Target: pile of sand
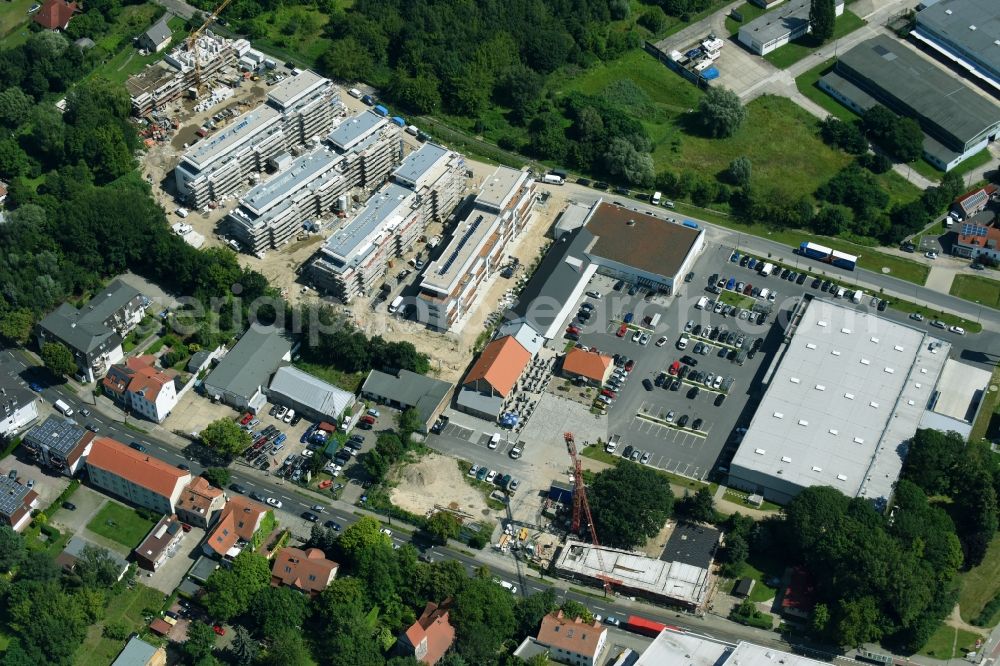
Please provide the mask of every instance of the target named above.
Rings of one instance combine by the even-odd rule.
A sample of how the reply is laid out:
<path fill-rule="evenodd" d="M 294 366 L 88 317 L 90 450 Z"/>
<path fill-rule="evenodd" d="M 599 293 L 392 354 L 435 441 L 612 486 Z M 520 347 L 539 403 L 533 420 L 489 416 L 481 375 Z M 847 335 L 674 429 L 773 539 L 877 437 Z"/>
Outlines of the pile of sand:
<path fill-rule="evenodd" d="M 466 514 L 477 519 L 492 512 L 486 505 L 485 500 L 481 492 L 466 482 L 454 459 L 434 453 L 423 456 L 420 461 L 403 467 L 397 475 L 396 484 L 391 493 L 391 501 L 396 505 L 412 513 L 426 515 L 441 507 L 447 507 L 461 514 Z"/>

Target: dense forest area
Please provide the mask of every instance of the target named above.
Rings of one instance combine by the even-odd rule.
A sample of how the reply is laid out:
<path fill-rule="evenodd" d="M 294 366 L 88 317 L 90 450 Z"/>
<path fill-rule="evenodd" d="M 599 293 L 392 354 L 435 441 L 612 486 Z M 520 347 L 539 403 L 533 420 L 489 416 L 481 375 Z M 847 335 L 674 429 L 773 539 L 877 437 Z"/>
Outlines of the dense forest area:
<path fill-rule="evenodd" d="M 33 33 L 24 45 L 0 51 L 0 177 L 9 183 L 4 224 L 0 226 L 0 337 L 7 342 L 24 344 L 40 315 L 73 295 L 87 294 L 109 277 L 129 269 L 149 277 L 171 291 L 203 299 L 227 296 L 235 283 L 243 285 L 242 297 L 251 300 L 268 289 L 263 276 L 240 268 L 233 253 L 223 250 L 198 251 L 170 232 L 163 210 L 153 202 L 148 184 L 140 180 L 134 155 L 141 145 L 129 117 L 130 102 L 124 88 L 99 78 L 82 79 L 94 65 L 82 51 L 57 32 Z M 67 98 L 64 114 L 54 106 L 62 94 Z"/>

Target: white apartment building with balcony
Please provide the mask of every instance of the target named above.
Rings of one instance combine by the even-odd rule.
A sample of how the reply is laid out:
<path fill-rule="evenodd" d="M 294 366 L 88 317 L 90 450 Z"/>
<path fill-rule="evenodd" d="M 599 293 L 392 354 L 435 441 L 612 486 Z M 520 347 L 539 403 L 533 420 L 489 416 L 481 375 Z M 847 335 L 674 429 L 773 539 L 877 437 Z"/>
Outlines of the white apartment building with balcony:
<path fill-rule="evenodd" d="M 340 101 L 338 88 L 330 81 L 309 70 L 305 70 L 280 82 L 271 89 L 265 103 L 237 118 L 218 132 L 197 143 L 184 154 L 174 171 L 177 191 L 191 206 L 199 207 L 234 192 L 264 171 L 270 161 L 329 132 L 338 118 L 343 116 L 344 108 Z"/>
<path fill-rule="evenodd" d="M 317 287 L 334 295 L 345 303 L 357 296 L 369 293 L 384 276 L 390 259 L 403 256 L 413 245 L 431 220 L 445 217 L 462 196 L 465 165 L 461 156 L 438 145 L 429 143 L 410 154 L 393 174 L 392 179 L 373 195 L 362 210 L 329 238 L 310 265 L 310 274 Z"/>
<path fill-rule="evenodd" d="M 418 297 L 427 314 L 427 326 L 442 331 L 452 328 L 471 308 L 481 287 L 502 265 L 506 246 L 523 230 L 529 214 L 534 195 L 534 181 L 527 172 L 501 166 L 484 183 L 469 214 L 457 226 L 442 254 L 426 268 L 420 282 Z"/>
<path fill-rule="evenodd" d="M 240 205 L 227 216 L 227 225 L 231 233 L 249 253 L 258 253 L 270 248 L 278 248 L 291 240 L 307 221 L 333 211 L 340 197 L 361 190 L 362 195 L 385 182 L 392 167 L 399 163 L 402 148 L 399 127 L 369 110 L 342 122 L 327 138 L 323 145 L 294 159 L 280 160 L 289 164 L 270 179 L 252 188 L 240 201 Z"/>

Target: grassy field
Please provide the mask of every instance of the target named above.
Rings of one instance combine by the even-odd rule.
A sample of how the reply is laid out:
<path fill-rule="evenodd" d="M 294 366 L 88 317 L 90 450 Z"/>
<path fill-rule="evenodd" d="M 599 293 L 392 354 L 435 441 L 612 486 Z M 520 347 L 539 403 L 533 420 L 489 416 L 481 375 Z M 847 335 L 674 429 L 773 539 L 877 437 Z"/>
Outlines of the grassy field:
<path fill-rule="evenodd" d="M 29 32 L 27 26 L 31 16 L 27 13 L 30 7 L 35 4 L 35 0 L 8 0 L 0 5 L 0 42 L 4 48 L 9 48 L 25 41 Z"/>
<path fill-rule="evenodd" d="M 763 57 L 772 64 L 781 69 L 785 69 L 796 63 L 812 53 L 822 45 L 813 40 L 810 34 L 791 42 L 767 54 Z M 836 19 L 834 34 L 831 41 L 841 38 L 865 25 L 865 21 L 850 11 L 845 10 L 843 14 Z"/>
<path fill-rule="evenodd" d="M 991 543 L 982 563 L 968 571 L 961 574 L 961 587 L 959 597 L 960 614 L 964 621 L 971 622 L 982 610 L 986 604 L 1000 592 L 1000 536 L 996 536 Z"/>
<path fill-rule="evenodd" d="M 817 135 L 818 120 L 786 98 L 765 95 L 747 105 L 748 117 L 738 131 L 726 141 L 686 135 L 677 150 L 672 144 L 660 143 L 654 152 L 654 159 L 658 166 L 669 166 L 676 170 L 688 169 L 707 175 L 715 175 L 726 170 L 733 159 L 740 156 L 747 156 L 753 164 L 753 177 L 758 186 L 768 188 L 790 199 L 811 195 L 820 186 L 851 161 L 851 156 L 825 145 Z M 759 140 L 766 135 L 767 141 Z"/>
<path fill-rule="evenodd" d="M 255 45 L 266 52 L 270 52 L 284 59 L 292 59 L 297 62 L 313 66 L 332 42 L 322 36 L 323 29 L 329 18 L 326 14 L 315 8 L 302 6 L 280 7 L 270 15 L 265 24 L 268 29 L 266 36 L 255 41 Z"/>
<path fill-rule="evenodd" d="M 978 634 L 946 625 L 942 625 L 931 637 L 919 653 L 939 659 L 944 660 L 963 657 L 966 652 L 974 650 L 976 639 L 982 637 Z"/>
<path fill-rule="evenodd" d="M 982 329 L 981 324 L 947 312 L 934 310 L 918 303 L 900 300 L 891 300 L 892 308 L 901 312 L 908 313 L 916 313 L 924 315 L 927 319 L 938 319 L 949 325 L 956 325 L 961 327 L 970 333 L 979 333 Z"/>
<path fill-rule="evenodd" d="M 126 47 L 131 47 L 131 40 L 149 28 L 154 22 L 154 17 L 162 11 L 158 6 L 151 2 L 141 4 L 124 6 L 108 33 L 95 40 L 97 45 L 109 53 L 115 53 Z"/>
<path fill-rule="evenodd" d="M 109 599 L 104 620 L 96 625 L 91 626 L 86 637 L 79 650 L 75 663 L 79 666 L 105 666 L 114 661 L 125 642 L 102 637 L 101 633 L 103 626 L 109 623 L 124 623 L 132 631 L 140 631 L 147 623 L 146 614 L 158 614 L 164 603 L 165 595 L 157 590 L 138 584 L 131 590 L 125 590 Z"/>
<path fill-rule="evenodd" d="M 130 549 L 135 548 L 155 524 L 141 516 L 133 509 L 109 500 L 87 526 L 89 530 L 123 545 Z"/>
<path fill-rule="evenodd" d="M 951 295 L 973 302 L 978 302 L 985 306 L 993 308 L 1000 308 L 1000 281 L 978 276 L 961 274 L 955 276 L 950 291 Z"/>
<path fill-rule="evenodd" d="M 831 70 L 835 62 L 835 58 L 831 58 L 814 68 L 795 78 L 796 86 L 801 93 L 832 115 L 846 122 L 850 122 L 860 117 L 852 111 L 838 102 L 825 92 L 820 89 L 817 84 L 820 78 Z"/>
<path fill-rule="evenodd" d="M 731 14 L 725 18 L 725 25 L 727 33 L 732 37 L 736 37 L 741 26 L 752 21 L 768 11 L 756 5 L 747 2 L 736 8 L 735 11 L 742 16 L 742 23 L 733 18 Z"/>
<path fill-rule="evenodd" d="M 731 291 L 723 291 L 719 296 L 718 300 L 726 304 L 745 309 L 751 309 L 756 302 L 753 298 L 741 295 Z"/>
<path fill-rule="evenodd" d="M 131 76 L 141 71 L 149 64 L 162 59 L 164 52 L 152 53 L 142 56 L 137 49 L 128 46 L 121 49 L 95 69 L 89 76 L 94 77 L 99 76 L 115 83 L 123 84 Z M 183 29 L 185 24 L 183 20 L 178 17 L 173 17 L 167 22 L 176 37 Z"/>

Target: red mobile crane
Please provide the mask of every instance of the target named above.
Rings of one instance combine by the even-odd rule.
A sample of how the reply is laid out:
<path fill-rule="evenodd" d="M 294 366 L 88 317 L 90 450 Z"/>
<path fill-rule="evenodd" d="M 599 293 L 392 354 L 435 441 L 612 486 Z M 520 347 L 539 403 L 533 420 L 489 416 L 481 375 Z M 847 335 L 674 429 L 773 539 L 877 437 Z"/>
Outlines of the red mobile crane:
<path fill-rule="evenodd" d="M 568 452 L 574 464 L 574 484 L 573 499 L 572 530 L 574 534 L 579 534 L 580 530 L 582 517 L 585 516 L 591 539 L 597 553 L 600 571 L 597 577 L 603 581 L 605 594 L 611 591 L 611 584 L 621 584 L 622 581 L 605 574 L 605 567 L 603 558 L 586 494 L 581 460 L 577 454 L 574 437 L 571 432 L 565 432 L 564 437 Z"/>

